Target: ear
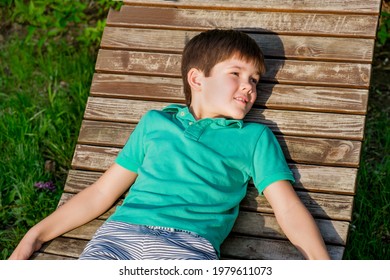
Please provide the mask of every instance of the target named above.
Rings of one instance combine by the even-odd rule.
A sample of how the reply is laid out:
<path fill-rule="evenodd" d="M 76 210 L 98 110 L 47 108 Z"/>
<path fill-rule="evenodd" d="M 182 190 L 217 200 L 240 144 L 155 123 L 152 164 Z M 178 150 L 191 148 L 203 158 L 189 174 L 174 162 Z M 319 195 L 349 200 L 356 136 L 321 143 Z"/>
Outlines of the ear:
<path fill-rule="evenodd" d="M 200 70 L 195 68 L 191 68 L 188 72 L 187 75 L 187 79 L 188 83 L 193 91 L 200 91 L 202 86 L 202 83 L 204 76 L 203 72 Z"/>

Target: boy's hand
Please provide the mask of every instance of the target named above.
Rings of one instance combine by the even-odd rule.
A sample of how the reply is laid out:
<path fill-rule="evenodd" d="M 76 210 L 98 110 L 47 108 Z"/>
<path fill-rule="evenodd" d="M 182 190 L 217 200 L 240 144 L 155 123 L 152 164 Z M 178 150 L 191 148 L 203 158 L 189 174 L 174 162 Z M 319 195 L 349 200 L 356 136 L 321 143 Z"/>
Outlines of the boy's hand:
<path fill-rule="evenodd" d="M 26 234 L 24 238 L 22 239 L 9 258 L 9 260 L 28 260 L 34 252 L 40 249 L 43 243 L 36 238 L 30 233 L 31 234 Z"/>

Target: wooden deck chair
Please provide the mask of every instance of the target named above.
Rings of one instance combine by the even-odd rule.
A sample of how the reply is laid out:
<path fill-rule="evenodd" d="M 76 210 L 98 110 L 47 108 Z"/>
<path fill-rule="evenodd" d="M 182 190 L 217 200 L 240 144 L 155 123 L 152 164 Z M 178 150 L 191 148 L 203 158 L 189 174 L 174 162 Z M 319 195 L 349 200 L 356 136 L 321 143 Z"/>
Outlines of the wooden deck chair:
<path fill-rule="evenodd" d="M 129 1 L 125 0 L 121 10 L 109 12 L 96 64 L 96 72 L 94 76 L 77 145 L 60 205 L 93 182 L 111 165 L 141 116 L 148 110 L 161 108 L 171 103 L 184 103 L 180 70 L 181 51 L 188 40 L 201 31 L 216 28 L 233 28 L 245 31 L 256 40 L 266 55 L 267 72 L 258 88 L 258 99 L 246 120 L 267 124 L 278 138 L 297 180 L 294 188 L 317 222 L 333 259 L 342 259 L 352 215 L 356 181 L 363 137 L 375 36 L 381 4 L 381 0 L 331 1 L 305 0 L 301 1 L 253 0 L 234 1 L 230 0 L 181 0 Z M 240 214 L 232 232 L 222 246 L 222 259 L 302 259 L 302 256 L 286 238 L 279 227 L 268 203 L 251 185 L 245 198 L 242 202 Z M 68 259 L 77 258 L 95 231 L 113 211 L 112 210 L 89 223 L 47 243 L 33 258 L 38 259 Z"/>

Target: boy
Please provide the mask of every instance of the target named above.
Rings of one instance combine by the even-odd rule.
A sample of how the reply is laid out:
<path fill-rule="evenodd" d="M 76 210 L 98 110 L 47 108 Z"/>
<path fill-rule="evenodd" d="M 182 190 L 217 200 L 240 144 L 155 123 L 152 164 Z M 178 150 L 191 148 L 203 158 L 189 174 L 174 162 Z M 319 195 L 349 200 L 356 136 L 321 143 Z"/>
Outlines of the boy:
<path fill-rule="evenodd" d="M 276 218 L 290 241 L 309 259 L 328 259 L 329 255 L 314 220 L 296 195 L 290 182 L 294 180 L 276 140 L 271 131 L 263 125 L 242 122 L 256 100 L 256 86 L 265 69 L 262 52 L 254 41 L 244 33 L 231 30 L 211 30 L 198 35 L 189 41 L 184 50 L 182 61 L 182 73 L 187 106 L 171 105 L 161 111 L 153 110 L 144 115 L 114 163 L 97 182 L 80 193 L 30 230 L 21 241 L 10 258 L 15 259 L 26 259 L 45 242 L 88 222 L 103 213 L 131 186 L 129 193 L 124 202 L 97 232 L 81 254 L 80 259 L 218 259 L 220 246 L 229 233 L 238 214 L 239 203 L 245 195 L 248 182 L 252 178 L 260 193 L 264 194 L 274 210 Z"/>

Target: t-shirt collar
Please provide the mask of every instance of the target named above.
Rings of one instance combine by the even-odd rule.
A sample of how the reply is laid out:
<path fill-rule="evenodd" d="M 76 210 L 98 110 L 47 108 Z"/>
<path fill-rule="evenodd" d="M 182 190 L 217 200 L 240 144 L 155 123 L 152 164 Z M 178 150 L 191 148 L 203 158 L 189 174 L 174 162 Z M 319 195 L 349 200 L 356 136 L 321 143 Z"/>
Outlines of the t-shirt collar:
<path fill-rule="evenodd" d="M 178 119 L 192 123 L 200 122 L 205 121 L 210 122 L 210 121 L 218 125 L 219 126 L 235 128 L 242 128 L 243 124 L 242 120 L 231 119 L 221 118 L 208 118 L 197 121 L 189 110 L 190 109 L 186 106 L 177 104 L 173 104 L 168 106 L 163 109 L 164 112 L 174 113 Z"/>

